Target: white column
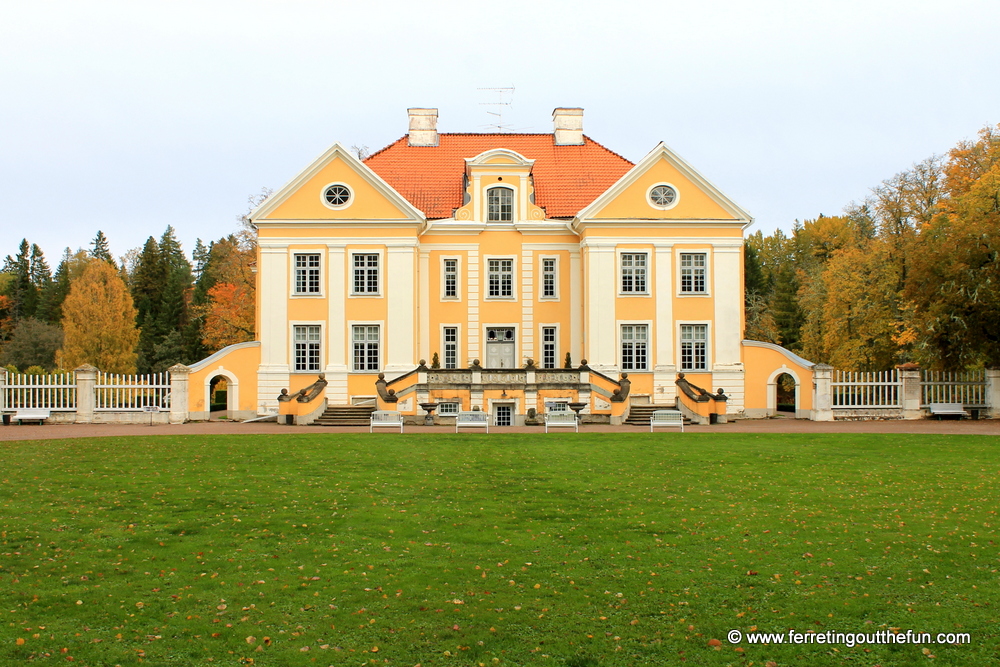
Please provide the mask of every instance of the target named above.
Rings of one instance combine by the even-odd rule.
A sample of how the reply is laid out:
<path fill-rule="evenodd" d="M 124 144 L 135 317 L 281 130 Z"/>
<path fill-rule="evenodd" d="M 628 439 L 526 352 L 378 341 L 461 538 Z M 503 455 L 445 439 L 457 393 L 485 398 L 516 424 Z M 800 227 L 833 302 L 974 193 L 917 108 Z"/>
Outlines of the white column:
<path fill-rule="evenodd" d="M 406 372 L 413 369 L 416 364 L 415 353 L 416 313 L 416 292 L 417 284 L 416 263 L 417 255 L 416 240 L 395 242 L 387 244 L 387 255 L 385 277 L 385 288 L 387 296 L 387 317 L 385 337 L 386 345 L 386 360 L 385 371 L 387 380 L 392 379 L 392 374 Z"/>
<path fill-rule="evenodd" d="M 327 335 L 326 365 L 324 370 L 327 382 L 326 393 L 328 405 L 345 405 L 349 403 L 347 384 L 348 369 L 347 348 L 346 299 L 347 254 L 345 244 L 327 244 L 327 295 L 328 311 L 326 331 Z"/>
<path fill-rule="evenodd" d="M 569 349 L 574 366 L 579 366 L 583 353 L 584 314 L 583 309 L 583 290 L 582 283 L 583 277 L 581 255 L 578 250 L 572 250 L 570 254 L 570 345 Z M 562 358 L 557 359 L 557 367 L 563 367 L 565 351 Z"/>
<path fill-rule="evenodd" d="M 289 256 L 287 244 L 274 244 L 260 243 L 260 273 L 268 278 L 262 282 L 258 296 L 261 313 L 261 361 L 258 371 L 258 412 L 276 411 L 278 406 L 277 398 L 282 388 L 287 388 L 289 381 L 289 327 L 288 323 L 289 271 Z"/>
<path fill-rule="evenodd" d="M 605 373 L 618 371 L 616 349 L 616 302 L 617 280 L 615 256 L 615 247 L 613 243 L 599 244 L 584 242 L 584 251 L 587 292 L 585 320 L 586 324 L 586 346 L 585 355 L 591 368 Z"/>
<path fill-rule="evenodd" d="M 674 341 L 673 335 L 675 330 L 672 308 L 673 302 L 673 279 L 672 244 L 663 244 L 657 243 L 654 247 L 654 286 L 655 314 L 654 333 L 655 334 L 653 368 L 654 391 L 653 402 L 662 405 L 673 405 L 676 397 L 676 371 Z"/>

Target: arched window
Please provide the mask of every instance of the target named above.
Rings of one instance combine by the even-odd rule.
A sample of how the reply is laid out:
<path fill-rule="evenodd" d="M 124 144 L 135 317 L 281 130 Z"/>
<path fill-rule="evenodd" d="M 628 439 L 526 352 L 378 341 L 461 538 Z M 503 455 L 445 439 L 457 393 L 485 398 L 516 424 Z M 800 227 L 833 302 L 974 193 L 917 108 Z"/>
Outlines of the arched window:
<path fill-rule="evenodd" d="M 510 188 L 502 187 L 492 187 L 487 190 L 487 222 L 511 222 L 513 218 L 513 192 Z"/>

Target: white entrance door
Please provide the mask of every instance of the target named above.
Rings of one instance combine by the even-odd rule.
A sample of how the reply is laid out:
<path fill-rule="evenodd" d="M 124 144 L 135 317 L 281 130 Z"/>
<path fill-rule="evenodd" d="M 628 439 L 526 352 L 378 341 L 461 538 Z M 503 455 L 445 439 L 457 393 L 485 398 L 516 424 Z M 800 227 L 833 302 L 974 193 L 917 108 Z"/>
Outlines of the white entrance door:
<path fill-rule="evenodd" d="M 508 404 L 504 405 L 494 405 L 495 415 L 495 426 L 511 426 L 512 424 L 513 406 Z"/>
<path fill-rule="evenodd" d="M 497 369 L 510 369 L 517 368 L 515 353 L 514 329 L 510 327 L 491 327 L 487 329 L 486 352 L 486 368 Z"/>

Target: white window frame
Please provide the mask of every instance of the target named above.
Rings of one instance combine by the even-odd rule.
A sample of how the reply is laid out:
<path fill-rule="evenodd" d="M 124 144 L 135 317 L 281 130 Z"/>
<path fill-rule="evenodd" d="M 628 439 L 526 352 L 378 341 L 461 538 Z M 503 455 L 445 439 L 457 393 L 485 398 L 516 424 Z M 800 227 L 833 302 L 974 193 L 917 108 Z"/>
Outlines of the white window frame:
<path fill-rule="evenodd" d="M 484 300 L 491 301 L 517 301 L 518 297 L 518 275 L 517 258 L 512 256 L 496 256 L 488 255 L 483 258 L 484 279 L 483 290 Z M 506 296 L 490 296 L 490 261 L 509 261 L 511 264 L 511 294 Z"/>
<path fill-rule="evenodd" d="M 677 279 L 677 295 L 684 297 L 701 297 L 710 296 L 710 251 L 706 249 L 697 249 L 691 250 L 685 249 L 676 251 Z M 682 257 L 686 255 L 701 255 L 704 259 L 704 279 L 704 291 L 688 291 L 683 289 L 683 278 L 685 267 L 682 266 Z M 699 267 L 690 267 L 694 269 Z"/>
<path fill-rule="evenodd" d="M 676 364 L 679 371 L 687 373 L 710 373 L 712 368 L 712 361 L 711 357 L 712 349 L 712 331 L 711 322 L 701 321 L 678 321 L 676 324 L 677 346 L 677 355 Z M 684 367 L 683 362 L 684 357 L 683 350 L 684 342 L 683 337 L 683 326 L 701 326 L 705 327 L 705 368 L 698 368 Z"/>
<path fill-rule="evenodd" d="M 653 341 L 654 343 L 653 328 L 652 321 L 648 320 L 643 321 L 619 320 L 617 323 L 617 354 L 621 371 L 626 372 L 648 372 L 652 371 L 654 364 L 653 354 L 654 350 Z M 626 368 L 624 361 L 624 349 L 625 341 L 623 328 L 627 326 L 633 327 L 640 326 L 644 326 L 646 331 L 645 346 L 645 365 L 642 367 L 636 367 Z"/>
<path fill-rule="evenodd" d="M 538 331 L 539 351 L 538 368 L 543 369 L 561 369 L 559 356 L 560 348 L 559 344 L 560 340 L 560 327 L 558 323 L 543 323 L 539 325 Z M 550 367 L 544 366 L 544 351 L 546 342 L 544 335 L 544 330 L 551 328 L 555 330 L 554 348 L 554 365 Z"/>
<path fill-rule="evenodd" d="M 616 291 L 619 296 L 630 297 L 644 297 L 648 298 L 652 296 L 651 285 L 652 278 L 651 263 L 654 253 L 649 249 L 618 249 L 616 255 L 617 262 Z M 626 267 L 623 266 L 625 255 L 645 255 L 644 288 L 642 291 L 635 290 L 631 291 L 624 291 L 623 286 Z"/>
<path fill-rule="evenodd" d="M 311 374 L 320 373 L 325 366 L 325 349 L 324 342 L 326 339 L 326 326 L 324 322 L 310 321 L 289 321 L 290 359 L 289 368 L 291 374 Z M 298 342 L 295 337 L 296 329 L 302 327 L 318 327 L 319 331 L 319 337 L 316 343 L 318 351 L 318 363 L 316 368 L 300 369 L 297 368 L 296 353 L 296 347 Z M 307 340 L 307 343 L 312 342 Z"/>
<path fill-rule="evenodd" d="M 440 257 L 440 301 L 460 301 L 462 297 L 461 285 L 462 265 L 460 256 L 453 256 L 449 255 Z M 456 268 L 456 274 L 455 295 L 450 296 L 446 294 L 446 261 L 454 261 Z"/>
<path fill-rule="evenodd" d="M 386 273 L 385 258 L 385 252 L 381 249 L 353 249 L 348 252 L 348 272 L 349 298 L 380 298 L 383 294 L 383 287 Z M 355 291 L 355 257 L 360 255 L 377 255 L 378 259 L 377 276 L 377 291 L 373 292 L 365 291 L 361 292 Z"/>
<path fill-rule="evenodd" d="M 290 282 L 292 290 L 290 296 L 294 298 L 322 298 L 324 295 L 324 251 L 300 250 L 291 252 L 291 275 Z M 318 290 L 315 292 L 306 291 L 302 292 L 297 291 L 298 284 L 297 279 L 299 269 L 296 265 L 298 256 L 315 256 L 319 258 L 318 266 L 315 268 L 318 273 Z M 307 271 L 311 271 L 313 267 L 303 267 Z"/>
<path fill-rule="evenodd" d="M 442 324 L 440 327 L 440 345 L 441 349 L 440 358 L 441 368 L 445 369 L 449 368 L 446 363 L 447 355 L 446 329 L 455 329 L 456 333 L 455 350 L 456 364 L 453 368 L 462 368 L 461 341 L 461 326 L 458 324 Z"/>
<path fill-rule="evenodd" d="M 485 185 L 482 191 L 483 219 L 485 222 L 493 224 L 512 224 L 518 220 L 517 209 L 518 192 L 516 186 L 501 182 L 493 182 Z M 489 206 L 489 192 L 494 189 L 503 189 L 509 192 L 511 200 L 510 220 L 491 220 Z"/>
<path fill-rule="evenodd" d="M 437 412 L 439 416 L 456 416 L 461 410 L 462 405 L 460 400 L 440 400 L 438 403 L 438 407 Z M 448 411 L 443 408 L 447 405 L 450 406 L 456 406 L 454 410 Z"/>
<path fill-rule="evenodd" d="M 378 321 L 348 321 L 348 354 L 350 373 L 366 374 L 377 373 L 381 371 L 384 366 L 385 344 L 385 329 L 384 322 Z M 373 370 L 367 368 L 358 370 L 356 367 L 355 360 L 355 340 L 354 335 L 356 327 L 377 327 L 379 334 L 378 343 L 378 368 Z M 365 358 L 367 359 L 368 355 L 366 350 Z M 362 341 L 367 344 L 370 341 Z"/>
<path fill-rule="evenodd" d="M 560 297 L 560 282 L 559 278 L 560 272 L 560 264 L 558 255 L 540 255 L 538 263 L 539 288 L 538 297 L 538 301 L 559 301 Z M 545 261 L 551 261 L 554 263 L 553 274 L 553 295 L 547 296 L 544 294 L 545 288 Z"/>

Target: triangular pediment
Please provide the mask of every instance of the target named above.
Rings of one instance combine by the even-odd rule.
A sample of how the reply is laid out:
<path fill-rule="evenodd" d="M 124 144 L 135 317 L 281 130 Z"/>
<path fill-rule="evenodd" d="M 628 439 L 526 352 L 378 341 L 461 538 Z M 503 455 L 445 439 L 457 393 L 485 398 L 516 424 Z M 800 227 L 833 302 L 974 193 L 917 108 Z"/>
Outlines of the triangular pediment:
<path fill-rule="evenodd" d="M 749 224 L 753 217 L 664 144 L 660 143 L 616 183 L 576 216 L 578 221 L 617 220 L 651 220 L 695 222 L 700 221 L 727 222 Z M 653 196 L 655 188 L 661 188 L 660 192 L 671 192 L 673 199 L 669 204 L 655 205 Z"/>
<path fill-rule="evenodd" d="M 274 221 L 371 220 L 408 221 L 423 222 L 424 215 L 348 150 L 337 142 L 320 156 L 250 214 L 252 222 Z M 333 207 L 324 196 L 328 188 L 336 185 L 345 186 L 349 194 L 347 203 Z"/>

